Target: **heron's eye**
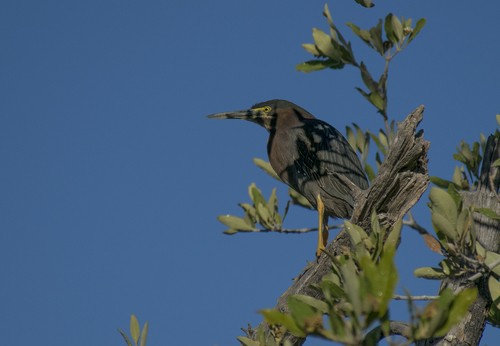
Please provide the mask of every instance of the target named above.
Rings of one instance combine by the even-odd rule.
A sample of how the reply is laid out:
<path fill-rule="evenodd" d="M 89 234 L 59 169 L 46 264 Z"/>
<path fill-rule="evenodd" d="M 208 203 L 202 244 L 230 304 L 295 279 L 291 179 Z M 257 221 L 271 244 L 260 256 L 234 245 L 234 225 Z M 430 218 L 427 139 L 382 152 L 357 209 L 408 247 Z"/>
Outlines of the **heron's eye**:
<path fill-rule="evenodd" d="M 263 106 L 265 107 L 253 108 L 254 111 L 258 111 L 259 112 L 263 115 L 267 115 L 266 116 L 271 112 L 272 108 L 273 107 L 267 106 Z"/>

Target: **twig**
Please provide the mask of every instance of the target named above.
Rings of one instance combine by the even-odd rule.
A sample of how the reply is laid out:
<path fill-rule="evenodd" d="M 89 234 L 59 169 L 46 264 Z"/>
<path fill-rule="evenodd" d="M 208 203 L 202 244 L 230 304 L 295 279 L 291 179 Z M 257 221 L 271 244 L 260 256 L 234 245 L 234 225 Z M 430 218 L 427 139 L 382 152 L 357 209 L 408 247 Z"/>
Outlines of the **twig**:
<path fill-rule="evenodd" d="M 475 274 L 468 278 L 469 281 L 475 281 L 480 278 L 486 273 L 483 272 L 479 272 Z M 496 266 L 500 265 L 500 257 L 499 259 L 495 261 L 489 265 L 487 265 L 487 266 L 491 272 Z"/>
<path fill-rule="evenodd" d="M 403 224 L 415 230 L 420 234 L 422 235 L 430 233 L 422 226 L 416 222 L 411 213 L 411 211 L 407 213 L 408 219 L 409 220 L 403 220 Z"/>
<path fill-rule="evenodd" d="M 418 296 L 412 296 L 398 295 L 394 295 L 393 298 L 395 300 L 412 300 L 416 301 L 425 300 L 435 300 L 439 298 L 439 296 L 422 295 Z"/>
<path fill-rule="evenodd" d="M 299 234 L 304 233 L 315 232 L 319 229 L 316 227 L 314 228 L 310 228 L 288 229 L 278 229 L 274 228 L 270 229 L 264 228 L 260 229 L 256 228 L 256 229 L 249 231 L 240 231 L 240 233 L 267 233 L 271 232 L 289 234 Z M 340 225 L 333 225 L 328 227 L 328 230 L 338 229 L 342 229 L 342 225 L 338 224 Z"/>
<path fill-rule="evenodd" d="M 389 335 L 399 335 L 409 339 L 411 338 L 411 331 L 410 326 L 405 323 L 397 321 L 389 321 Z M 369 339 L 373 337 L 377 336 L 378 342 L 386 337 L 382 332 L 380 325 L 374 328 L 367 334 L 365 339 Z"/>
<path fill-rule="evenodd" d="M 268 233 L 272 232 L 276 233 L 293 234 L 293 233 L 297 234 L 304 233 L 313 232 L 319 230 L 316 228 L 312 228 L 292 229 L 285 229 L 271 228 L 273 229 L 268 228 L 264 228 L 260 229 L 257 228 L 252 230 L 246 231 L 239 231 L 239 233 Z"/>

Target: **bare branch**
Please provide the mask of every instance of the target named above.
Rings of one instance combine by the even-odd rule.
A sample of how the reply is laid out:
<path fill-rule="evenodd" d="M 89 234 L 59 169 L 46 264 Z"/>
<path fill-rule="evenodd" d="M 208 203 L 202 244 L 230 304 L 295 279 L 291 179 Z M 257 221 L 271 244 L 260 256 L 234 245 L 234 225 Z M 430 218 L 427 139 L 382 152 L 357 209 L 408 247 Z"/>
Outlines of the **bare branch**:
<path fill-rule="evenodd" d="M 411 300 L 415 301 L 428 300 L 435 300 L 439 298 L 439 296 L 422 295 L 418 296 L 412 296 L 398 295 L 394 295 L 393 299 L 396 300 Z"/>
<path fill-rule="evenodd" d="M 415 230 L 420 234 L 422 235 L 426 234 L 430 234 L 427 230 L 427 229 L 417 223 L 412 214 L 411 211 L 407 213 L 407 219 L 405 220 L 403 220 L 403 224 Z"/>
<path fill-rule="evenodd" d="M 408 324 L 402 322 L 396 321 L 389 321 L 389 335 L 399 335 L 404 337 L 410 340 L 411 334 L 411 330 Z M 377 337 L 378 341 L 383 340 L 386 336 L 383 335 L 382 331 L 380 326 L 377 326 L 370 331 L 365 338 L 373 338 Z"/>

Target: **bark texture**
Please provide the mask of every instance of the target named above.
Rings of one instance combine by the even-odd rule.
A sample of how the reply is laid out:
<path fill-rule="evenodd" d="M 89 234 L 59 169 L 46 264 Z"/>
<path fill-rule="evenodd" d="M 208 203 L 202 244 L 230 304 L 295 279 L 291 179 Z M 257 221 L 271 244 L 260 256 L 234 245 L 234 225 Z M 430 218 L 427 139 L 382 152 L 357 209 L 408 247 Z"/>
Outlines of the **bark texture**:
<path fill-rule="evenodd" d="M 359 194 L 351 220 L 365 229 L 369 233 L 371 214 L 374 209 L 384 225 L 390 227 L 399 219 L 403 217 L 418 200 L 427 188 L 429 181 L 427 166 L 427 154 L 429 147 L 429 142 L 424 140 L 422 131 L 416 131 L 418 125 L 423 117 L 424 106 L 419 106 L 399 125 L 396 137 L 389 150 L 388 156 L 380 168 L 378 175 L 369 189 L 360 193 L 353 188 L 353 195 Z M 276 308 L 283 312 L 287 312 L 287 299 L 290 295 L 302 294 L 321 299 L 318 292 L 309 287 L 313 284 L 319 283 L 324 275 L 328 273 L 331 261 L 326 254 L 322 254 L 316 263 L 307 266 L 294 282 L 279 298 Z M 328 244 L 326 251 L 335 256 L 350 250 L 350 242 L 349 237 L 345 231 L 341 231 L 335 239 Z M 298 338 L 288 333 L 283 338 L 281 343 L 290 342 L 291 345 L 302 345 L 305 339 Z M 269 327 L 264 324 L 265 331 L 269 334 Z"/>

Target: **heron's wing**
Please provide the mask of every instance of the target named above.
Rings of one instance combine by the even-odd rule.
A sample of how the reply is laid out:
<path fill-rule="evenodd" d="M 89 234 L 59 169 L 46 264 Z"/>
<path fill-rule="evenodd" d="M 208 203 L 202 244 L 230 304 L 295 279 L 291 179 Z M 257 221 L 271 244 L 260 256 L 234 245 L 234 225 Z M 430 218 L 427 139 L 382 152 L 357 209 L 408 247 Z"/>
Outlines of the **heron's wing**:
<path fill-rule="evenodd" d="M 322 123 L 324 131 L 327 135 L 324 141 L 320 142 L 318 153 L 319 157 L 325 165 L 325 169 L 345 176 L 356 185 L 362 189 L 368 188 L 368 182 L 360 160 L 354 150 L 342 134 L 335 128 L 325 123 Z"/>
<path fill-rule="evenodd" d="M 332 199 L 324 201 L 328 209 L 340 209 L 334 212 L 337 216 L 349 214 L 354 204 L 349 188 L 337 175 L 344 176 L 362 189 L 366 189 L 369 185 L 358 157 L 350 145 L 340 132 L 325 122 L 315 120 L 314 122 L 306 123 L 307 131 L 302 131 L 297 141 L 297 146 L 299 157 L 295 162 L 299 175 L 302 175 L 302 191 L 315 197 L 320 192 L 324 199 Z"/>

